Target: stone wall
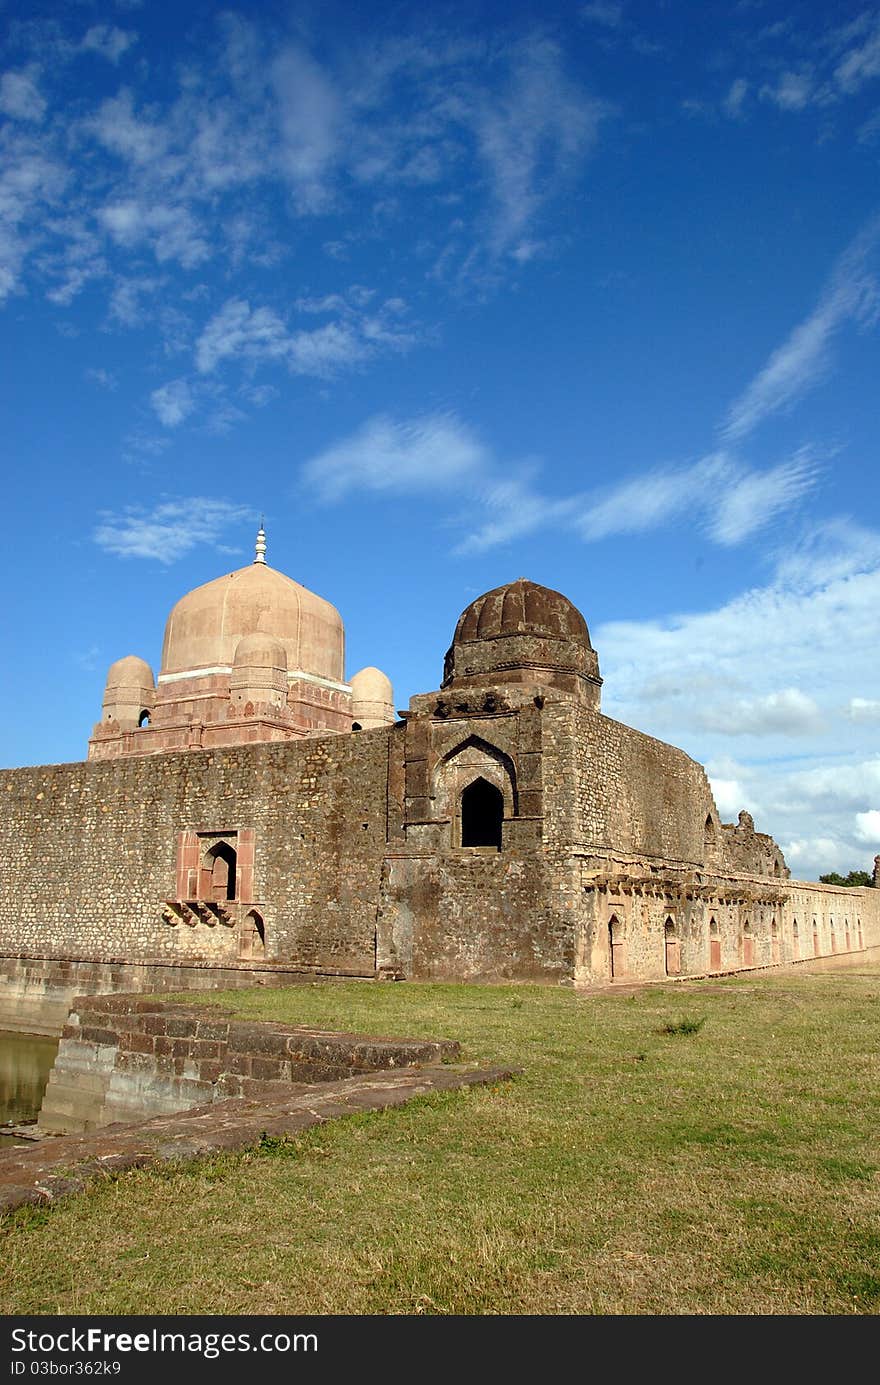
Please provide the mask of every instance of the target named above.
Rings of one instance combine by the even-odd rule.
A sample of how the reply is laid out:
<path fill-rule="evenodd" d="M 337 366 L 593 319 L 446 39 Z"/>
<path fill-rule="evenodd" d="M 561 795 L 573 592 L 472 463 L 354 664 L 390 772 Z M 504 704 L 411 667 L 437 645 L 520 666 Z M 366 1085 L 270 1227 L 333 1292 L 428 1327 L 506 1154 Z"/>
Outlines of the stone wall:
<path fill-rule="evenodd" d="M 39 1009 L 40 986 L 50 1008 L 69 998 L 71 978 L 41 976 L 39 966 L 70 961 L 110 967 L 109 989 L 139 988 L 112 968 L 158 966 L 248 973 L 254 965 L 345 975 L 475 980 L 524 979 L 606 981 L 611 977 L 611 920 L 620 933 L 618 960 L 627 975 L 648 978 L 766 964 L 798 955 L 833 955 L 880 943 L 880 890 L 843 890 L 790 881 L 776 845 L 742 818 L 736 828 L 720 825 L 704 770 L 688 756 L 576 702 L 487 689 L 447 699 L 440 713 L 436 695 L 419 696 L 404 725 L 287 742 L 0 772 L 0 953 L 30 962 L 38 970 L 6 978 L 14 1022 Z M 464 842 L 462 794 L 479 781 L 497 811 L 498 843 Z"/>
<path fill-rule="evenodd" d="M 381 729 L 343 737 L 329 736 L 290 743 L 10 770 L 0 773 L 0 951 L 20 956 L 132 961 L 202 962 L 234 966 L 241 952 L 239 930 L 247 905 L 257 904 L 265 922 L 265 959 L 372 975 L 374 968 L 376 908 L 386 833 L 385 815 L 389 730 Z M 194 830 L 209 840 L 235 840 L 236 832 L 253 832 L 253 900 L 237 900 L 230 922 L 196 918 L 178 925 L 162 920 L 163 902 L 175 899 L 180 835 Z"/>
<path fill-rule="evenodd" d="M 572 846 L 588 854 L 633 856 L 676 864 L 703 864 L 705 849 L 705 824 L 707 816 L 717 813 L 704 769 L 682 751 L 635 730 L 600 713 L 579 709 L 557 708 L 556 716 L 560 723 L 556 737 L 560 755 L 569 754 L 572 759 L 571 781 L 574 790 Z"/>
<path fill-rule="evenodd" d="M 116 1122 L 129 1123 L 233 1097 L 260 1098 L 272 1084 L 333 1082 L 362 1073 L 448 1061 L 460 1056 L 460 1047 L 455 1041 L 391 1039 L 240 1020 L 223 1011 L 175 1004 L 128 995 L 77 997 L 64 1027 L 37 1124 L 42 1133 L 79 1133 Z"/>

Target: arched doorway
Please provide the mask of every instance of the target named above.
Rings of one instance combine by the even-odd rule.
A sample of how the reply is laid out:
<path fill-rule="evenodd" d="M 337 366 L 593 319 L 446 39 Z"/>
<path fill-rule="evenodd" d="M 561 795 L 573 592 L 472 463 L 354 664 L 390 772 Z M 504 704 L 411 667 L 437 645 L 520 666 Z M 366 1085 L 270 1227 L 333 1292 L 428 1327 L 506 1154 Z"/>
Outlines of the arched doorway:
<path fill-rule="evenodd" d="M 781 958 L 779 932 L 778 934 L 778 925 L 775 916 L 771 921 L 771 961 L 775 964 L 779 964 Z"/>
<path fill-rule="evenodd" d="M 679 975 L 681 971 L 681 944 L 676 934 L 675 922 L 671 916 L 667 916 L 664 926 L 665 956 L 665 970 L 667 975 Z"/>
<path fill-rule="evenodd" d="M 709 927 L 709 967 L 711 971 L 717 971 L 721 969 L 721 942 L 718 922 L 714 915 L 710 918 Z"/>
<path fill-rule="evenodd" d="M 611 978 L 616 979 L 626 974 L 626 947 L 623 927 L 616 914 L 612 914 L 608 924 L 610 971 Z"/>
<path fill-rule="evenodd" d="M 461 796 L 461 846 L 467 848 L 493 848 L 499 852 L 502 847 L 502 829 L 504 814 L 504 802 L 501 790 L 480 776 L 464 789 Z"/>
<path fill-rule="evenodd" d="M 794 919 L 792 925 L 792 955 L 795 960 L 800 959 L 799 927 L 796 919 Z"/>
<path fill-rule="evenodd" d="M 754 938 L 751 932 L 750 922 L 747 920 L 743 923 L 741 936 L 742 966 L 747 967 L 754 965 Z"/>

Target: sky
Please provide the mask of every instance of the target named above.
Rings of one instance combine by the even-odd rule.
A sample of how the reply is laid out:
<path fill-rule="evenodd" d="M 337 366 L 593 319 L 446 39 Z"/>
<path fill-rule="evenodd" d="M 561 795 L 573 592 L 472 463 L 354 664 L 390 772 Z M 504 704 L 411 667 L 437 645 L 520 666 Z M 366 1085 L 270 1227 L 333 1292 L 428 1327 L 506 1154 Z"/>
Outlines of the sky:
<path fill-rule="evenodd" d="M 373 664 L 392 678 L 397 708 L 440 684 L 444 654 L 461 610 L 479 594 L 522 575 L 566 594 L 585 615 L 599 657 L 606 714 L 680 747 L 706 766 L 724 820 L 746 808 L 779 843 L 796 878 L 868 868 L 880 847 L 880 388 L 880 4 L 635 2 L 265 3 L 243 7 L 130 0 L 0 1 L 0 449 L 3 471 L 5 585 L 0 765 L 83 760 L 111 661 L 133 652 L 158 671 L 164 623 L 175 600 L 199 584 L 248 563 L 264 515 L 269 563 L 334 603 L 346 621 L 347 675 Z"/>

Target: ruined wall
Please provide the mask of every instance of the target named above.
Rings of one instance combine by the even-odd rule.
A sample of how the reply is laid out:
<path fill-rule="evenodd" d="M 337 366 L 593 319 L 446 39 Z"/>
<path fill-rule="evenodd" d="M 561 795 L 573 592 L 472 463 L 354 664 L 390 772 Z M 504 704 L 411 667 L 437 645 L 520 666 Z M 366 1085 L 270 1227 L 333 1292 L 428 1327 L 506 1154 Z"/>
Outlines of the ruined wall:
<path fill-rule="evenodd" d="M 329 736 L 290 743 L 10 770 L 0 773 L 0 952 L 19 956 L 131 961 L 193 961 L 222 965 L 237 962 L 241 948 L 239 925 L 245 909 L 236 902 L 231 923 L 197 919 L 175 924 L 162 921 L 163 902 L 177 898 L 179 838 L 192 829 L 235 841 L 234 833 L 253 832 L 253 899 L 264 917 L 266 959 L 372 974 L 377 897 L 386 835 L 385 812 L 389 729 L 342 737 Z"/>

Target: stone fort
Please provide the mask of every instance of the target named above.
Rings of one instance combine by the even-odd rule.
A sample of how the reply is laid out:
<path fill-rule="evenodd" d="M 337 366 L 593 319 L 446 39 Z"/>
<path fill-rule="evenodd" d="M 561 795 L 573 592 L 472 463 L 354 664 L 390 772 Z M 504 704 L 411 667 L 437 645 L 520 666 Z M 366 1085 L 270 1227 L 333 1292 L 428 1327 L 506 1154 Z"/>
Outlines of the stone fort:
<path fill-rule="evenodd" d="M 728 972 L 860 951 L 880 944 L 880 890 L 793 881 L 778 845 L 742 811 L 736 824 L 721 822 L 704 769 L 684 753 L 601 713 L 599 660 L 582 614 L 561 594 L 521 578 L 477 598 L 458 618 L 438 691 L 419 694 L 398 714 L 388 676 L 370 667 L 344 681 L 344 625 L 335 607 L 268 565 L 262 529 L 253 563 L 184 595 L 168 618 L 158 679 L 143 659 L 130 654 L 113 663 L 85 762 L 3 771 L 0 891 L 0 1002 L 7 1026 L 29 1027 L 53 995 L 61 1013 L 73 992 L 249 983 L 299 974 L 476 982 L 519 980 L 587 984 Z"/>

